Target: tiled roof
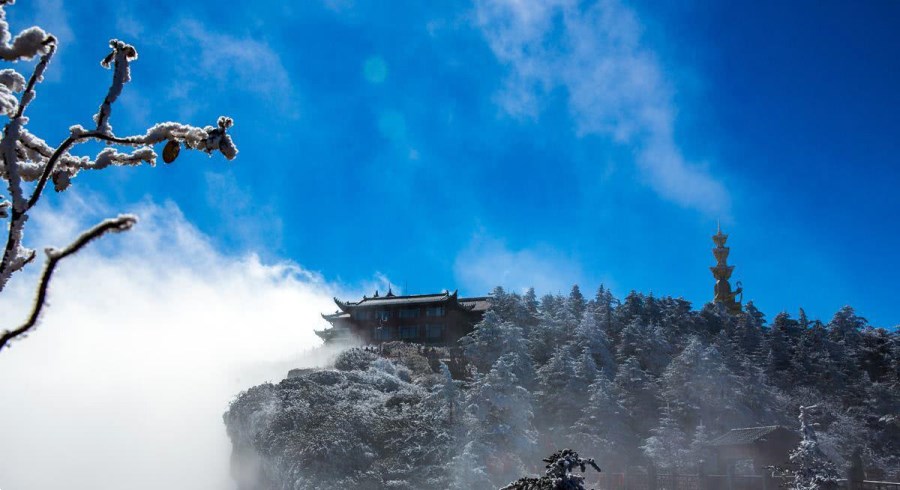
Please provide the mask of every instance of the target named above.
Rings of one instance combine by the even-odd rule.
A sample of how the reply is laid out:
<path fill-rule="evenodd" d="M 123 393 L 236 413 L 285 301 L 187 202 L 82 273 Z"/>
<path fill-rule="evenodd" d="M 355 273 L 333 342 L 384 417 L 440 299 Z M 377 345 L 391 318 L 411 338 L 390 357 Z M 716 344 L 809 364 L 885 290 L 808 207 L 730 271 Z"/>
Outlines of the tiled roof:
<path fill-rule="evenodd" d="M 478 312 L 484 312 L 488 310 L 490 306 L 490 297 L 474 297 L 472 298 L 461 298 L 458 300 L 460 304 L 466 307 L 471 307 L 471 311 Z"/>
<path fill-rule="evenodd" d="M 385 296 L 369 298 L 365 298 L 357 303 L 348 303 L 349 306 L 378 306 L 402 304 L 418 304 L 445 301 L 450 297 L 450 293 L 441 293 L 439 294 L 418 295 L 404 296 Z"/>
<path fill-rule="evenodd" d="M 341 312 L 339 311 L 334 312 L 336 313 L 330 314 L 324 314 L 326 313 L 321 314 L 322 317 L 327 320 L 333 320 L 341 318 L 349 318 L 352 316 L 348 313 Z"/>
<path fill-rule="evenodd" d="M 774 426 L 768 426 L 747 428 L 733 429 L 713 440 L 708 444 L 711 446 L 720 446 L 743 445 L 750 444 L 761 440 L 766 436 L 779 429 L 788 430 L 776 425 Z"/>

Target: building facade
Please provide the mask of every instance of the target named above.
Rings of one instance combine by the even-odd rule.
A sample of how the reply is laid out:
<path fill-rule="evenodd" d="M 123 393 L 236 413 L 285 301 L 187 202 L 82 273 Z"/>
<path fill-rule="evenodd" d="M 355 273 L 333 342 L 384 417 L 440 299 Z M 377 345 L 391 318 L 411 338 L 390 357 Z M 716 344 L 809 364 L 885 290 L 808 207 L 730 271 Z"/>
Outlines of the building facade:
<path fill-rule="evenodd" d="M 458 291 L 419 295 L 395 295 L 390 289 L 386 295 L 380 296 L 377 291 L 373 297 L 363 297 L 361 301 L 353 302 L 334 299 L 338 309 L 334 314 L 321 314 L 332 326 L 328 329 L 316 331 L 317 335 L 327 342 L 343 338 L 355 337 L 365 343 L 378 343 L 394 341 L 401 341 L 439 345 L 451 345 L 470 332 L 490 305 L 490 297 L 458 298 Z"/>

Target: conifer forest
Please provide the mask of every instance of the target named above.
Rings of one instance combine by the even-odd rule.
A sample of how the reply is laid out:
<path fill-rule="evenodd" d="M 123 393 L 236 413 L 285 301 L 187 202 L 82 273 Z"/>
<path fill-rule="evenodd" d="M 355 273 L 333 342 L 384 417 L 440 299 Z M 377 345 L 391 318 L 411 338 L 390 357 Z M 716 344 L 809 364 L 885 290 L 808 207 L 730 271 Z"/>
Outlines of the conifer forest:
<path fill-rule="evenodd" d="M 847 306 L 826 321 L 781 312 L 769 319 L 749 302 L 742 313 L 733 316 L 711 303 L 698 310 L 683 299 L 632 293 L 621 300 L 602 287 L 589 299 L 575 286 L 568 295 L 519 294 L 495 288 L 491 309 L 457 348 L 432 357 L 420 346 L 397 343 L 376 348 L 351 348 L 338 355 L 330 369 L 296 370 L 283 382 L 253 387 L 237 397 L 224 417 L 234 447 L 233 474 L 244 488 L 500 488 L 522 476 L 541 472 L 540 459 L 560 448 L 571 447 L 595 460 L 605 473 L 652 465 L 656 471 L 695 473 L 700 462 L 711 460 L 709 441 L 733 428 L 779 425 L 798 430 L 797 413 L 813 406 L 802 418 L 806 456 L 819 459 L 833 472 L 859 457 L 870 477 L 895 478 L 900 470 L 900 344 L 897 333 L 873 327 Z M 814 483 L 803 487 L 802 481 L 792 488 L 831 488 Z"/>

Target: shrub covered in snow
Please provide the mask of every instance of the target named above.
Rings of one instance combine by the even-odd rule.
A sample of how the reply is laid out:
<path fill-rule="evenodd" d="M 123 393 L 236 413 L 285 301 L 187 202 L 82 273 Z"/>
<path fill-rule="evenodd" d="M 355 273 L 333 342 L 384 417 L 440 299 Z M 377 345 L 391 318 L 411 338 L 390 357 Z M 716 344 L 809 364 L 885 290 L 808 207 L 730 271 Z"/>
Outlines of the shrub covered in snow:
<path fill-rule="evenodd" d="M 578 453 L 570 449 L 566 449 L 556 452 L 542 461 L 547 462 L 545 475 L 541 477 L 524 477 L 502 488 L 501 490 L 585 490 L 584 477 L 575 473 L 576 468 L 583 474 L 589 466 L 600 473 L 600 467 L 590 458 L 581 458 Z"/>
<path fill-rule="evenodd" d="M 374 359 L 364 351 L 355 349 L 340 356 L 337 362 L 342 368 L 303 373 L 274 385 L 268 384 L 255 387 L 237 397 L 224 417 L 234 448 L 233 469 L 242 489 L 395 488 L 447 488 L 450 474 L 445 462 L 453 456 L 455 438 L 446 414 L 440 375 L 434 374 L 427 380 L 412 381 L 408 368 L 383 358 Z"/>

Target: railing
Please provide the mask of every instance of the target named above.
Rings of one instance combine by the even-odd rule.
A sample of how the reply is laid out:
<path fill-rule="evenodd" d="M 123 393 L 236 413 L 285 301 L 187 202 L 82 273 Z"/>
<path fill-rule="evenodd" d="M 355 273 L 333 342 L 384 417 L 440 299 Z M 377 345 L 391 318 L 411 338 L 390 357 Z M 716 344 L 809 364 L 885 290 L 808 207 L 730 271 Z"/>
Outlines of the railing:
<path fill-rule="evenodd" d="M 883 481 L 865 480 L 861 482 L 849 482 L 846 480 L 842 480 L 842 484 L 847 485 L 847 489 L 854 490 L 900 490 L 900 482 L 889 482 Z"/>
<path fill-rule="evenodd" d="M 602 473 L 591 482 L 591 487 L 600 490 L 775 490 L 787 487 L 787 477 L 781 477 L 750 475 L 685 475 L 661 473 L 654 475 L 642 472 L 624 473 Z M 892 482 L 868 480 L 857 482 L 850 482 L 846 480 L 839 480 L 840 488 L 851 490 L 900 490 L 900 482 Z"/>

